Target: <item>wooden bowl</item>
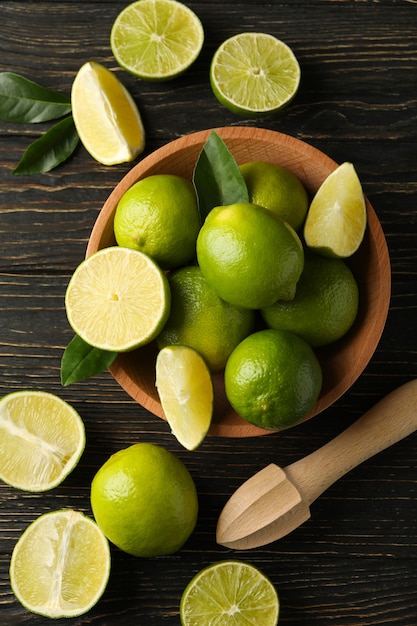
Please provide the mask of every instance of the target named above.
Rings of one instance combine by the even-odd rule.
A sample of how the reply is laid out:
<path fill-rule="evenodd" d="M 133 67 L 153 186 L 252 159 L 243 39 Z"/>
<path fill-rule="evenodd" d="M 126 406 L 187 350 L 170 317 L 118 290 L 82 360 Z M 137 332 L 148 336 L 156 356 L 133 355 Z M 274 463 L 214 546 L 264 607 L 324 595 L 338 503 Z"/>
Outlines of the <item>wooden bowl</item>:
<path fill-rule="evenodd" d="M 323 371 L 323 387 L 318 401 L 306 419 L 313 417 L 331 405 L 347 391 L 363 371 L 371 358 L 382 334 L 388 312 L 390 296 L 390 263 L 386 241 L 379 221 L 370 203 L 366 198 L 368 224 L 364 239 L 358 251 L 348 262 L 359 284 L 360 300 L 358 316 L 352 328 L 342 339 L 317 351 Z M 225 142 L 238 163 L 254 160 L 270 161 L 284 166 L 298 176 L 312 196 L 326 177 L 339 165 L 317 149 L 295 138 L 273 131 L 249 127 L 226 127 L 215 129 Z M 128 188 L 140 179 L 153 174 L 165 173 L 181 175 L 190 179 L 198 156 L 211 131 L 207 130 L 188 135 L 173 141 L 152 153 L 131 169 L 112 192 L 100 212 L 89 239 L 86 255 L 90 255 L 98 250 L 115 244 L 113 221 L 118 201 Z M 155 362 L 157 351 L 156 344 L 152 344 L 128 353 L 120 354 L 110 368 L 111 373 L 125 391 L 148 410 L 160 418 L 164 418 L 155 385 Z M 215 399 L 213 422 L 209 434 L 218 436 L 241 437 L 261 435 L 271 432 L 251 425 L 238 416 L 232 409 L 225 396 L 222 373 L 214 377 Z"/>

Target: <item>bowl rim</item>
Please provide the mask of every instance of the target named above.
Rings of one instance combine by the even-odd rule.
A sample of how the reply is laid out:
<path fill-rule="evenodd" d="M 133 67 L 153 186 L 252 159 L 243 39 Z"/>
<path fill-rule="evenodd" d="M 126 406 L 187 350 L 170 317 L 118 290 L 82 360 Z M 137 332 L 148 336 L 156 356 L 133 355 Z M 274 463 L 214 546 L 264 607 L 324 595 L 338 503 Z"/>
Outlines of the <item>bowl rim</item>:
<path fill-rule="evenodd" d="M 86 258 L 98 250 L 100 246 L 99 237 L 110 236 L 113 230 L 113 222 L 112 218 L 119 200 L 128 188 L 138 180 L 152 173 L 153 168 L 176 154 L 179 160 L 183 152 L 192 148 L 197 156 L 212 131 L 216 131 L 225 142 L 247 141 L 266 142 L 279 145 L 281 149 L 290 149 L 292 162 L 316 161 L 320 166 L 320 173 L 324 169 L 329 173 L 338 167 L 338 163 L 327 155 L 310 144 L 290 135 L 277 131 L 251 126 L 227 126 L 207 129 L 184 135 L 165 144 L 148 155 L 129 170 L 110 193 L 98 215 L 90 235 L 86 251 Z M 388 314 L 391 294 L 391 274 L 389 252 L 384 233 L 376 213 L 368 198 L 364 195 L 367 213 L 367 227 L 365 237 L 373 250 L 377 250 L 379 260 L 376 293 L 376 298 L 370 303 L 374 312 L 372 323 L 366 328 L 367 333 L 359 332 L 363 344 L 353 370 L 342 378 L 326 392 L 321 394 L 312 411 L 294 426 L 310 419 L 332 405 L 346 393 L 363 372 L 374 354 L 383 332 Z M 123 361 L 124 355 L 119 355 L 108 370 L 119 384 L 132 398 L 157 417 L 165 419 L 160 403 L 149 394 L 150 389 L 132 388 L 137 385 L 124 369 Z M 230 424 L 214 420 L 208 434 L 213 436 L 230 437 L 243 437 L 264 435 L 277 432 L 254 426 L 236 415 Z M 156 358 L 152 346 L 146 350 L 140 348 L 143 357 Z M 315 184 L 316 189 L 327 175 L 320 174 Z M 215 389 L 217 393 L 220 385 L 215 380 Z M 348 341 L 351 330 L 342 340 Z M 313 194 L 315 189 L 309 188 L 309 195 Z M 369 333 L 372 337 L 372 345 L 369 345 Z M 327 352 L 325 347 L 321 352 Z"/>

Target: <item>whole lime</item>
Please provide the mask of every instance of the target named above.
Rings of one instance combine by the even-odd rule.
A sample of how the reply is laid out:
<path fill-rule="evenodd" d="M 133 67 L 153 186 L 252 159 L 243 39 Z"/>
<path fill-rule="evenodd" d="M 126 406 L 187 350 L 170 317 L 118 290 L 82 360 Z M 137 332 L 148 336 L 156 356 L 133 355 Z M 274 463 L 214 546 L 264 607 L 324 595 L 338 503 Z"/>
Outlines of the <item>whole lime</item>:
<path fill-rule="evenodd" d="M 163 329 L 157 338 L 159 349 L 169 345 L 184 345 L 193 348 L 204 358 L 211 371 L 215 372 L 224 368 L 228 357 L 237 344 L 252 331 L 254 324 L 254 311 L 233 305 L 221 299 L 209 285 L 198 266 L 189 266 L 172 271 L 168 277 L 171 294 L 171 310 L 170 315 Z"/>
<path fill-rule="evenodd" d="M 281 301 L 263 309 L 262 314 L 268 326 L 275 329 L 290 330 L 302 337 L 313 347 L 323 346 L 333 342 L 345 335 L 352 325 L 357 315 L 359 303 L 359 289 L 355 278 L 349 267 L 340 259 L 323 257 L 313 253 L 307 253 L 305 257 L 305 263 L 303 272 L 298 283 L 295 298 L 287 302 Z"/>
<path fill-rule="evenodd" d="M 109 540 L 122 550 L 135 556 L 146 557 L 172 554 L 181 548 L 194 530 L 198 513 L 198 502 L 195 484 L 189 472 L 181 460 L 163 447 L 149 443 L 137 443 L 112 455 L 97 472 L 93 479 L 91 487 L 91 505 L 96 522 Z"/>
<path fill-rule="evenodd" d="M 294 229 L 268 210 L 252 203 L 239 203 L 234 205 L 216 207 L 210 211 L 199 233 L 197 240 L 197 259 L 202 272 L 210 286 L 220 297 L 234 305 L 254 309 L 258 309 L 269 305 L 279 299 L 289 299 L 294 296 L 297 283 L 302 271 L 304 260 L 302 244 Z"/>
<path fill-rule="evenodd" d="M 196 195 L 192 183 L 181 176 L 166 174 L 158 174 L 145 177 L 130 187 L 119 200 L 114 217 L 114 230 L 116 241 L 119 246 L 136 249 L 150 256 L 164 269 L 172 269 L 191 262 L 195 256 L 195 246 L 200 224 Z"/>
<path fill-rule="evenodd" d="M 299 178 L 286 168 L 270 162 L 254 161 L 240 165 L 240 170 L 245 180 L 249 195 L 250 202 L 261 206 L 273 212 L 289 224 L 296 230 L 300 229 L 306 217 L 309 205 L 309 200 L 307 192 Z"/>
<path fill-rule="evenodd" d="M 311 347 L 301 338 L 289 331 L 266 329 L 254 333 L 243 340 L 232 353 L 227 362 L 225 370 L 225 389 L 227 398 L 234 409 L 240 416 L 255 425 L 272 430 L 279 430 L 293 425 L 308 415 L 318 398 L 322 383 L 322 374 L 321 367 Z"/>

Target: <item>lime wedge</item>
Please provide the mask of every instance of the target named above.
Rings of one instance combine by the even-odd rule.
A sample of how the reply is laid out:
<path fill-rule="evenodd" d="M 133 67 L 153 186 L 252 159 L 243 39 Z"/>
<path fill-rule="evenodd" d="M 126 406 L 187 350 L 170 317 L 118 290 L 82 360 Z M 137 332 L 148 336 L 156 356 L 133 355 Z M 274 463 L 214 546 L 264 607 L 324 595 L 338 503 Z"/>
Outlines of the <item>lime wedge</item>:
<path fill-rule="evenodd" d="M 170 295 L 168 281 L 160 268 L 150 257 L 136 250 L 114 246 L 100 250 L 86 259 L 77 267 L 67 287 L 65 302 L 68 320 L 74 331 L 91 346 L 115 352 L 128 351 L 150 342 L 160 331 L 168 318 L 170 306 Z"/>
<path fill-rule="evenodd" d="M 189 583 L 182 596 L 180 606 L 180 614 L 182 626 L 188 626 L 216 624 L 223 626 L 247 626 L 252 625 L 261 626 L 277 626 L 279 610 L 279 601 L 277 593 L 273 585 L 265 575 L 252 565 L 240 561 L 226 560 L 209 566 L 198 573 Z"/>
<path fill-rule="evenodd" d="M 125 69 L 143 80 L 156 81 L 162 81 L 174 78 L 185 71 L 197 58 L 203 45 L 204 35 L 202 24 L 196 14 L 185 5 L 175 0 L 140 0 L 127 6 L 118 16 L 113 25 L 110 38 L 111 48 L 117 62 Z"/>
<path fill-rule="evenodd" d="M 105 165 L 111 165 L 132 161 L 143 151 L 145 144 L 145 134 L 141 117 L 134 101 L 128 91 L 112 72 L 99 63 L 93 62 L 87 62 L 80 68 L 73 82 L 71 95 L 73 119 L 81 142 L 94 159 Z"/>
<path fill-rule="evenodd" d="M 77 464 L 85 446 L 85 432 L 83 423 L 77 412 L 67 403 L 55 395 L 41 391 L 24 391 L 12 392 L 0 399 L 0 479 L 13 487 L 33 492 L 39 492 L 49 490 L 61 483 Z"/>
<path fill-rule="evenodd" d="M 102 532 L 93 520 L 78 512 L 69 509 L 43 514 L 28 526 L 16 544 L 12 555 L 10 567 L 10 580 L 14 594 L 24 607 L 30 611 L 50 618 L 73 617 L 87 612 L 101 597 L 107 584 L 110 571 L 110 552 L 108 543 Z"/>
<path fill-rule="evenodd" d="M 297 92 L 300 80 L 300 66 L 292 50 L 283 42 L 268 34 L 247 32 L 238 34 L 224 41 L 214 54 L 210 69 L 210 79 L 213 92 L 219 101 L 226 107 L 238 114 L 250 117 L 260 116 L 274 113 L 288 104 L 293 98 Z"/>
<path fill-rule="evenodd" d="M 179 443 L 189 450 L 194 450 L 202 443 L 210 427 L 213 410 L 213 385 L 209 370 L 204 360 L 199 353 L 189 347 L 176 345 L 163 348 L 158 354 L 156 364 L 156 384 L 166 419 Z"/>
<path fill-rule="evenodd" d="M 342 258 L 346 258 L 352 255 L 359 247 L 363 239 L 367 222 L 365 201 L 361 184 L 354 167 L 351 163 L 345 162 L 334 170 L 324 181 L 318 190 L 311 203 L 304 227 L 304 234 L 306 245 L 322 254 Z"/>

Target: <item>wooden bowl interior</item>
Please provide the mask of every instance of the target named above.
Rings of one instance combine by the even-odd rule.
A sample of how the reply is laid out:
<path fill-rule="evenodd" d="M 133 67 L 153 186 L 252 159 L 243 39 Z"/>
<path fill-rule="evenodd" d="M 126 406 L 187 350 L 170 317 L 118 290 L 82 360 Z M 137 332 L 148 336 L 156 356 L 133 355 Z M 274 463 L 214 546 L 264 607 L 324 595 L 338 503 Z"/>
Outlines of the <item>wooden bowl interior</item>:
<path fill-rule="evenodd" d="M 353 327 L 342 339 L 316 351 L 323 370 L 323 386 L 319 399 L 306 420 L 323 411 L 344 394 L 360 375 L 372 357 L 383 331 L 388 311 L 390 296 L 390 263 L 386 241 L 379 221 L 371 204 L 366 198 L 368 224 L 364 240 L 358 252 L 348 261 L 358 283 L 360 292 L 359 312 Z M 310 145 L 289 136 L 269 130 L 246 127 L 227 127 L 215 129 L 225 142 L 238 163 L 254 160 L 271 161 L 287 168 L 300 178 L 311 197 L 326 177 L 337 167 L 337 163 Z M 91 234 L 87 249 L 87 256 L 102 248 L 115 244 L 113 225 L 114 214 L 119 200 L 126 190 L 139 179 L 154 174 L 165 173 L 181 175 L 191 180 L 194 167 L 199 154 L 211 131 L 207 130 L 188 135 L 169 143 L 138 163 L 121 181 L 112 192 L 100 212 Z M 143 348 L 119 355 L 110 370 L 115 379 L 130 396 L 158 417 L 164 418 L 162 409 L 155 386 L 155 363 L 157 346 L 153 343 Z M 247 423 L 233 411 L 225 396 L 222 373 L 214 377 L 215 401 L 213 421 L 209 435 L 239 437 L 266 434 L 270 432 Z"/>

